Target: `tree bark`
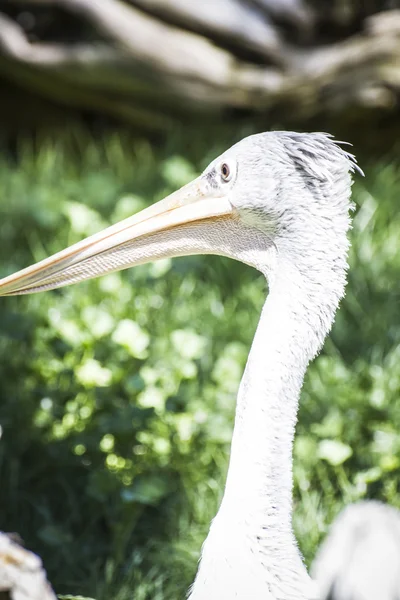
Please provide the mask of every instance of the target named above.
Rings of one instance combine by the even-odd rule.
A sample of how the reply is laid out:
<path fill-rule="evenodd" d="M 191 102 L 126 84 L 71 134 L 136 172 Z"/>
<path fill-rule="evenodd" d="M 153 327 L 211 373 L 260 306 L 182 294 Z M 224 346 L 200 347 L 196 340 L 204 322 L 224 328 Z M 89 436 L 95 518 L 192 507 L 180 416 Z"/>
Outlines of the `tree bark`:
<path fill-rule="evenodd" d="M 197 115 L 203 118 L 234 112 L 261 115 L 285 124 L 325 115 L 362 110 L 376 118 L 383 113 L 390 114 L 398 109 L 400 88 L 400 9 L 382 10 L 397 6 L 397 2 L 368 2 L 369 13 L 354 0 L 325 2 L 307 2 L 303 0 L 205 0 L 199 3 L 183 0 L 3 0 L 0 7 L 0 74 L 2 78 L 56 104 L 101 114 L 150 130 L 160 131 L 176 121 Z"/>
<path fill-rule="evenodd" d="M 46 574 L 42 566 L 40 558 L 31 552 L 23 548 L 18 544 L 9 536 L 0 532 L 0 600 L 58 600 L 46 578 Z"/>

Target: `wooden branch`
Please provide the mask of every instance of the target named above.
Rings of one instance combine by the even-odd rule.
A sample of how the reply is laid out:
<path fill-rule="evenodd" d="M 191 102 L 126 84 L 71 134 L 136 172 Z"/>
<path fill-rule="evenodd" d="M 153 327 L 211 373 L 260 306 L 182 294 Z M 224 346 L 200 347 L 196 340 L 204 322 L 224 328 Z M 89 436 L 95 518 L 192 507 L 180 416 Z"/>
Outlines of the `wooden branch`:
<path fill-rule="evenodd" d="M 6 534 L 0 532 L 0 592 L 8 592 L 10 600 L 58 600 L 46 578 L 46 574 L 43 568 L 40 558 L 31 552 L 23 548 L 15 542 Z"/>
<path fill-rule="evenodd" d="M 254 0 L 255 4 L 259 6 L 270 18 L 276 18 L 280 20 L 286 21 L 294 25 L 300 29 L 308 29 L 313 26 L 315 18 L 314 12 L 304 0 Z"/>
<path fill-rule="evenodd" d="M 247 5 L 236 0 L 213 0 L 213 2 L 187 2 L 187 0 L 130 0 L 130 3 L 170 23 L 197 33 L 219 43 L 227 43 L 230 47 L 239 50 L 250 50 L 264 62 L 269 63 L 279 61 L 280 39 L 280 34 L 270 21 L 267 15 L 263 15 L 260 10 L 251 5 Z"/>
<path fill-rule="evenodd" d="M 167 25 L 146 15 L 142 12 L 125 4 L 119 0 L 53 0 L 53 5 L 62 7 L 90 21 L 106 38 L 114 40 L 122 49 L 128 50 L 131 57 L 148 69 L 154 69 L 158 71 L 162 68 L 163 73 L 191 80 L 212 82 L 217 86 L 224 82 L 231 71 L 234 61 L 228 52 L 218 49 L 202 37 Z M 161 62 L 160 60 L 160 48 L 163 49 Z M 206 70 L 204 62 L 208 65 Z"/>
<path fill-rule="evenodd" d="M 299 27 L 308 9 L 304 0 L 244 0 L 216 0 L 207 12 L 203 3 L 189 3 L 184 0 L 129 0 L 130 4 L 117 0 L 23 0 L 33 6 L 59 7 L 96 30 L 96 41 L 77 40 L 72 44 L 38 41 L 30 42 L 22 27 L 14 20 L 0 13 L 0 74 L 61 104 L 98 111 L 153 130 L 169 127 L 170 119 L 201 112 L 215 113 L 233 108 L 276 115 L 282 123 L 291 123 L 319 115 L 357 108 L 393 110 L 400 95 L 400 11 L 395 10 L 379 13 L 365 21 L 365 30 L 340 42 L 317 46 L 289 43 L 271 18 L 295 20 Z M 229 30 L 238 48 L 264 52 L 264 62 L 251 55 L 241 59 L 211 42 L 207 35 L 223 45 Z M 271 20 L 259 18 L 259 32 L 250 44 L 250 30 L 257 19 L 256 2 Z M 21 0 L 2 0 L 15 6 Z M 268 36 L 273 23 L 275 34 Z M 259 44 L 265 32 L 264 46 Z M 193 30 L 205 33 L 203 38 Z"/>
<path fill-rule="evenodd" d="M 220 50 L 195 34 L 181 33 L 180 46 L 170 44 L 174 38 L 168 26 L 159 25 L 149 36 L 142 52 L 136 32 L 141 25 L 134 20 L 130 34 L 133 48 L 128 49 L 127 38 L 128 24 L 123 14 L 118 16 L 124 21 L 124 28 L 118 26 L 119 19 L 114 15 L 114 21 L 108 17 L 106 2 L 121 4 L 115 0 L 102 0 L 100 5 L 83 0 L 53 0 L 58 5 L 72 2 L 76 11 L 77 6 L 90 12 L 101 6 L 100 12 L 96 14 L 96 22 L 108 39 L 113 35 L 119 36 L 114 42 L 119 45 L 119 49 L 112 45 L 108 48 L 104 45 L 76 45 L 70 49 L 64 46 L 56 47 L 52 44 L 38 43 L 30 44 L 20 26 L 0 13 L 0 47 L 2 53 L 22 65 L 34 67 L 33 71 L 52 72 L 56 80 L 61 77 L 71 83 L 105 90 L 115 94 L 131 94 L 134 98 L 140 87 L 148 92 L 147 96 L 157 96 L 161 84 L 164 88 L 163 103 L 184 106 L 188 101 L 199 108 L 219 107 L 229 104 L 229 95 L 237 96 L 239 106 L 241 93 L 233 84 L 238 70 L 246 72 L 246 66 L 235 61 L 227 52 Z M 160 33 L 164 27 L 165 53 L 160 61 Z M 13 68 L 7 73 L 18 80 L 18 72 Z M 191 62 L 190 53 L 196 53 L 196 59 Z M 156 54 L 159 58 L 158 63 L 154 63 Z M 54 94 L 59 94 L 59 89 L 54 89 Z M 254 69 L 250 66 L 250 74 Z M 120 73 L 124 74 L 118 79 Z"/>
<path fill-rule="evenodd" d="M 148 108 L 142 108 L 129 100 L 124 101 L 121 95 L 140 95 L 146 88 L 143 81 L 134 77 L 127 77 L 125 73 L 120 74 L 124 67 L 124 62 L 120 52 L 105 44 L 93 46 L 81 44 L 71 48 L 65 45 L 45 44 L 30 44 L 20 27 L 13 21 L 0 13 L 0 71 L 15 81 L 27 85 L 32 89 L 63 104 L 99 111 L 124 120 L 134 125 L 139 125 L 149 130 L 159 130 L 169 126 L 168 119 Z M 107 93 L 98 94 L 100 89 L 120 92 L 117 98 L 109 98 Z M 148 90 L 149 94 L 154 93 L 154 86 Z"/>

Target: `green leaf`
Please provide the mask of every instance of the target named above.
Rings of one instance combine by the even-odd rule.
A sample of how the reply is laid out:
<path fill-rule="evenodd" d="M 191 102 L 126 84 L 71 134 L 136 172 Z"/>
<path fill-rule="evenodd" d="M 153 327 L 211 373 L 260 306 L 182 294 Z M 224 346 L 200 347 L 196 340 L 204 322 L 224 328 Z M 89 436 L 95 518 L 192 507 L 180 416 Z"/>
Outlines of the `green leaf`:
<path fill-rule="evenodd" d="M 61 546 L 70 544 L 72 540 L 71 534 L 60 527 L 56 525 L 48 524 L 40 529 L 38 532 L 38 537 L 44 541 L 47 544 L 51 546 Z"/>
<path fill-rule="evenodd" d="M 158 475 L 143 475 L 136 478 L 132 485 L 121 490 L 121 498 L 124 503 L 133 503 L 135 502 L 146 505 L 155 505 L 169 492 L 169 484 L 166 478 Z"/>
<path fill-rule="evenodd" d="M 134 358 L 146 358 L 146 350 L 150 342 L 150 335 L 134 321 L 130 319 L 124 319 L 119 322 L 112 336 L 114 342 L 124 347 Z"/>
<path fill-rule="evenodd" d="M 89 358 L 85 360 L 76 370 L 76 378 L 86 387 L 105 387 L 110 385 L 112 378 L 112 373 L 110 369 L 101 366 L 101 365 L 97 360 Z"/>
<path fill-rule="evenodd" d="M 75 202 L 64 202 L 64 211 L 71 223 L 71 227 L 74 232 L 81 235 L 89 235 L 97 232 L 104 228 L 106 224 L 100 217 L 99 213 L 83 204 Z"/>
<path fill-rule="evenodd" d="M 195 178 L 198 174 L 193 170 L 193 165 L 181 156 L 173 156 L 165 161 L 162 169 L 163 175 L 167 182 L 173 187 L 180 187 Z"/>
<path fill-rule="evenodd" d="M 58 595 L 56 596 L 60 599 L 58 600 L 95 600 L 95 599 L 87 597 L 70 595 Z"/>
<path fill-rule="evenodd" d="M 321 441 L 318 446 L 318 454 L 319 458 L 326 460 L 330 465 L 337 466 L 343 463 L 351 456 L 353 452 L 351 447 L 337 440 L 326 440 Z"/>
<path fill-rule="evenodd" d="M 173 345 L 176 350 L 183 358 L 190 359 L 197 359 L 201 357 L 205 351 L 207 343 L 207 339 L 204 337 L 199 335 L 191 329 L 180 329 L 172 332 L 171 334 L 171 338 Z"/>

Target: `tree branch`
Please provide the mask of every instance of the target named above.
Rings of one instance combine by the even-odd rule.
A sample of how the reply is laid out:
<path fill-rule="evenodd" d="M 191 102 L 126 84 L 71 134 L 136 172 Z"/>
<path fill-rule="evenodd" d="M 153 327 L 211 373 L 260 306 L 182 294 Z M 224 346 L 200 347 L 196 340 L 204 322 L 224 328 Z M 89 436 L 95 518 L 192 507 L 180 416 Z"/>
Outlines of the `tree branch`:
<path fill-rule="evenodd" d="M 269 65 L 240 59 L 198 35 L 167 24 L 156 18 L 118 0 L 26 0 L 33 6 L 49 6 L 68 11 L 100 33 L 100 41 L 90 42 L 78 39 L 72 44 L 53 43 L 40 41 L 31 43 L 18 23 L 0 13 L 0 72 L 20 85 L 32 88 L 38 93 L 59 103 L 98 111 L 155 130 L 168 126 L 170 119 L 200 112 L 218 112 L 233 108 L 256 111 L 267 115 L 273 113 L 282 122 L 292 123 L 297 120 L 357 107 L 390 110 L 397 104 L 400 93 L 400 11 L 381 12 L 365 21 L 365 30 L 342 41 L 321 46 L 303 46 L 285 41 L 277 34 L 270 44 L 279 48 L 279 60 L 275 60 L 271 53 Z M 208 28 L 209 35 L 233 28 L 233 36 L 239 25 L 240 12 L 236 13 L 237 0 L 216 0 L 214 7 L 232 6 L 232 21 L 218 18 L 218 13 L 205 13 L 199 4 L 185 3 L 180 11 L 182 27 L 187 19 L 192 26 Z M 129 0 L 158 14 L 161 9 L 174 20 L 183 0 Z M 279 9 L 299 19 L 305 5 L 303 0 L 286 0 Z M 262 3 L 271 15 L 275 0 L 266 0 Z M 248 12 L 249 24 L 256 13 Z M 242 42 L 247 36 L 245 22 Z"/>
<path fill-rule="evenodd" d="M 42 563 L 39 557 L 20 546 L 4 533 L 0 533 L 0 592 L 8 592 L 11 600 L 58 600 L 46 578 L 46 574 L 43 568 Z"/>

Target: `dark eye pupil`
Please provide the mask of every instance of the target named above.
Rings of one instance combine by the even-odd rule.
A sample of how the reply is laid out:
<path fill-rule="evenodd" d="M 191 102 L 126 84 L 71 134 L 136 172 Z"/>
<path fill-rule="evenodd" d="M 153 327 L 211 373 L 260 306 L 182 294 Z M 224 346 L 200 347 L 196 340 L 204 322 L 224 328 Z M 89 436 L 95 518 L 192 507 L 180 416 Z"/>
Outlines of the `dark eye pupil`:
<path fill-rule="evenodd" d="M 230 170 L 227 164 L 223 164 L 221 168 L 221 172 L 224 179 L 228 178 L 230 173 Z"/>

